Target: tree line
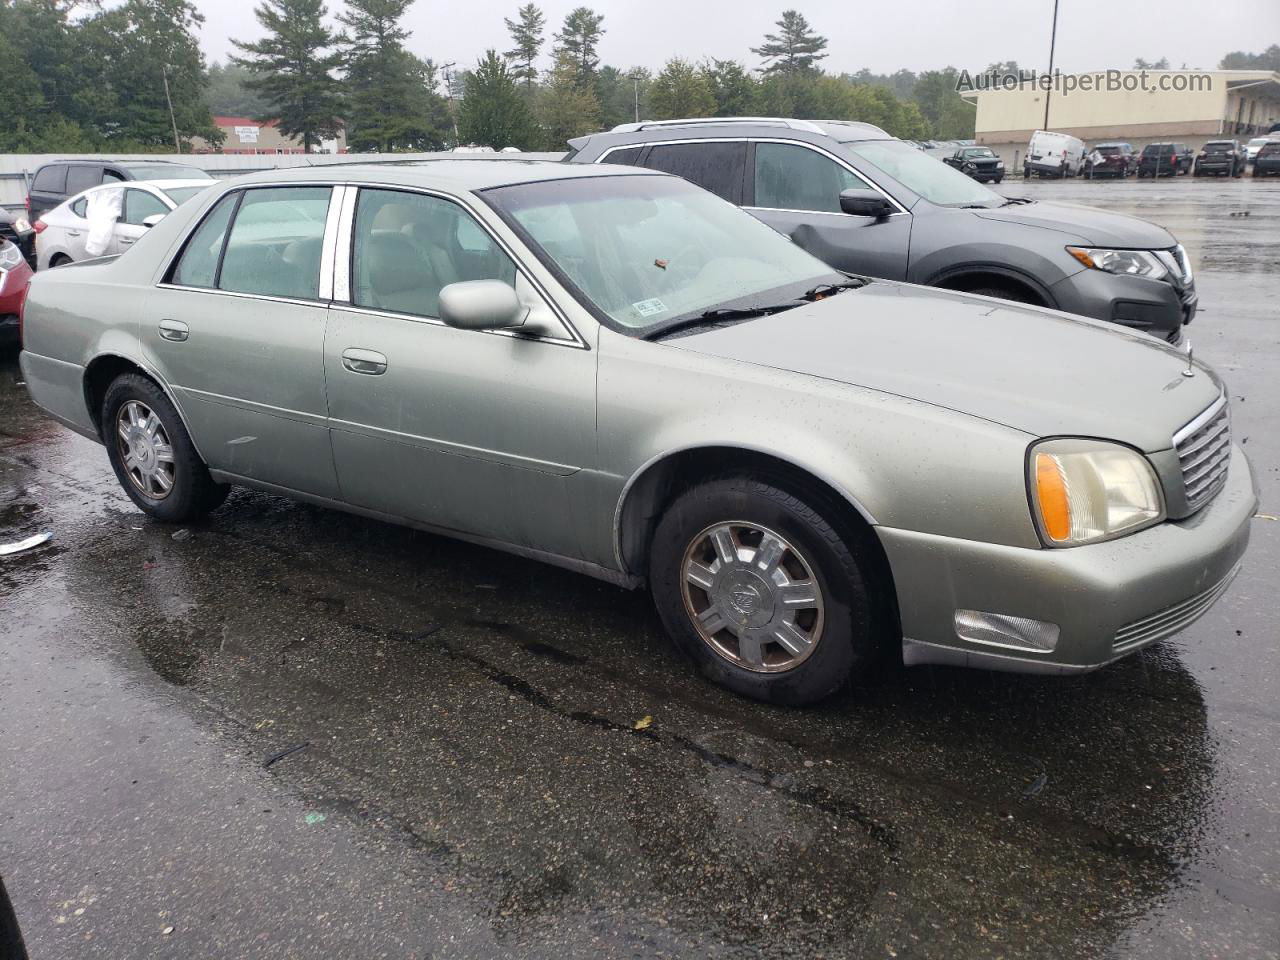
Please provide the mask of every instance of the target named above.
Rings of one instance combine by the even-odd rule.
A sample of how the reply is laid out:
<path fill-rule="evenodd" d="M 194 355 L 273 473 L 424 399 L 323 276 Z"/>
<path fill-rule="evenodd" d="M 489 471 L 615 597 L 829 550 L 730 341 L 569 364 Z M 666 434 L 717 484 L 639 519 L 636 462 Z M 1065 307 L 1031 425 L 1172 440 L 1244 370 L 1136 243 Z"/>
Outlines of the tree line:
<path fill-rule="evenodd" d="M 601 61 L 601 44 L 607 32 L 604 15 L 584 6 L 572 10 L 556 28 L 533 1 L 520 6 L 504 22 L 507 38 L 469 66 L 436 62 L 411 53 L 404 18 L 415 0 L 346 0 L 331 19 L 325 0 L 262 0 L 255 8 L 260 38 L 233 41 L 235 52 L 225 64 L 207 65 L 195 35 L 204 19 L 191 0 L 129 0 L 108 10 L 95 0 L 0 0 L 0 60 L 5 66 L 6 96 L 0 99 L 0 152 L 172 151 L 188 151 L 197 137 L 217 148 L 223 136 L 212 120 L 217 113 L 270 121 L 311 148 L 343 129 L 352 152 L 428 151 L 464 144 L 562 151 L 569 138 L 631 120 L 710 116 L 766 115 L 867 121 L 907 139 L 972 137 L 975 110 L 955 92 L 957 71 L 832 74 L 822 69 L 829 42 L 797 11 L 787 9 L 746 60 L 668 60 L 656 73 L 645 67 L 620 68 Z M 1233 64 L 1252 54 L 1230 54 Z"/>

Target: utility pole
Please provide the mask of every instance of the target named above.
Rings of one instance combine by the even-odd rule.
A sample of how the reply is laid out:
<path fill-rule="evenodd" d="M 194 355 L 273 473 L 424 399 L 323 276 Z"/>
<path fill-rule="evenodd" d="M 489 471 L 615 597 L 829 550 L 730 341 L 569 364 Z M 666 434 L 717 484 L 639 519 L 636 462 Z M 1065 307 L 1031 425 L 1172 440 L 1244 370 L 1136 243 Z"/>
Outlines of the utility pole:
<path fill-rule="evenodd" d="M 635 103 L 635 122 L 639 123 L 640 119 L 639 106 L 638 83 L 639 78 L 638 74 L 633 73 L 632 78 L 633 79 Z"/>
<path fill-rule="evenodd" d="M 1049 61 L 1049 85 L 1046 89 L 1045 105 L 1044 130 L 1049 130 L 1049 121 L 1050 101 L 1052 93 L 1054 63 L 1056 40 L 1056 32 L 1059 1 L 1054 0 L 1054 4 Z"/>
<path fill-rule="evenodd" d="M 175 148 L 175 153 L 181 154 L 181 150 L 175 116 L 173 108 L 167 76 L 168 64 L 162 66 L 162 76 L 164 89 L 172 126 Z"/>
<path fill-rule="evenodd" d="M 456 112 L 454 107 L 453 84 L 453 75 L 450 70 L 456 67 L 456 61 L 440 65 L 445 79 L 447 100 L 449 101 L 449 110 L 455 135 L 455 146 L 460 146 L 460 136 L 458 126 L 456 120 Z"/>

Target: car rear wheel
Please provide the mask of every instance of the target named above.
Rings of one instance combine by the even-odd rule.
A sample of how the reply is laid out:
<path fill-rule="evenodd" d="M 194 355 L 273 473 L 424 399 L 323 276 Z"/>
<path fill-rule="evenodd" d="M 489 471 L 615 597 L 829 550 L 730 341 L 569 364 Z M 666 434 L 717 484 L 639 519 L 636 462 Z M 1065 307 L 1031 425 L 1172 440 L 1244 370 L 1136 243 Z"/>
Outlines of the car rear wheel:
<path fill-rule="evenodd" d="M 49 264 L 50 268 L 53 268 L 74 262 L 70 257 L 62 254 L 56 254 L 51 259 Z"/>
<path fill-rule="evenodd" d="M 668 507 L 656 530 L 650 554 L 650 585 L 656 608 L 669 634 L 708 679 L 741 695 L 777 704 L 804 705 L 823 699 L 842 687 L 855 669 L 869 660 L 874 648 L 874 606 L 870 591 L 872 562 L 860 556 L 857 544 L 837 531 L 832 518 L 803 498 L 763 480 L 734 476 L 705 482 L 684 492 Z"/>
<path fill-rule="evenodd" d="M 138 374 L 126 374 L 116 379 L 107 390 L 102 407 L 102 434 L 112 466 L 124 490 L 140 509 L 159 520 L 167 522 L 183 522 L 201 517 L 219 506 L 227 497 L 230 487 L 214 482 L 198 453 L 174 405 L 154 382 Z"/>

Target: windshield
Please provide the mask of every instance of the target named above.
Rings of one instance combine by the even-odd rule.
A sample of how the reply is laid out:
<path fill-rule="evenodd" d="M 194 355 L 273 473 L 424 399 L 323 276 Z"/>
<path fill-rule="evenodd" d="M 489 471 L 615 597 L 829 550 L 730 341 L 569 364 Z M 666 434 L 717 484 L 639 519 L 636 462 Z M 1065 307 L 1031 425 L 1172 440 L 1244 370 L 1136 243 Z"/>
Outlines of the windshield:
<path fill-rule="evenodd" d="M 207 186 L 192 186 L 190 187 L 183 187 L 165 188 L 162 192 L 172 199 L 178 205 L 180 205 L 208 188 Z"/>
<path fill-rule="evenodd" d="M 795 298 L 819 282 L 843 278 L 770 227 L 714 195 L 677 178 L 644 174 L 554 180 L 489 189 L 482 196 L 523 234 L 535 252 L 558 267 L 585 300 L 627 332 L 642 336 L 679 318 L 692 317 L 723 306 L 764 306 Z"/>
<path fill-rule="evenodd" d="M 968 177 L 955 168 L 917 150 L 905 142 L 896 140 L 850 142 L 848 149 L 898 181 L 913 192 L 938 205 L 956 207 L 972 206 L 995 207 L 1003 204 L 1004 198 Z"/>
<path fill-rule="evenodd" d="M 152 166 L 130 165 L 127 169 L 135 180 L 169 180 L 194 179 L 213 180 L 212 176 L 205 171 L 197 168 L 175 164 L 164 164 Z"/>
<path fill-rule="evenodd" d="M 990 158 L 995 156 L 993 152 L 988 148 L 967 148 L 963 151 L 963 155 L 968 158 Z"/>

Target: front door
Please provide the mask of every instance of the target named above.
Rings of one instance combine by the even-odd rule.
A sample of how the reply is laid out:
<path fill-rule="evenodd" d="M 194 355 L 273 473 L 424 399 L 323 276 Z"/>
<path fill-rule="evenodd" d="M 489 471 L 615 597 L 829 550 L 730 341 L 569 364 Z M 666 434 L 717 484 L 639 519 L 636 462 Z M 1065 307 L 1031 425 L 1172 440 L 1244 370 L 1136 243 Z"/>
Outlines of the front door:
<path fill-rule="evenodd" d="M 593 459 L 595 447 L 595 354 L 573 334 L 485 227 L 458 203 L 437 196 L 383 189 L 361 189 L 355 208 L 350 279 L 350 305 L 333 305 L 323 347 L 333 452 L 343 497 L 355 505 L 455 531 L 572 557 L 581 550 L 576 519 L 584 509 L 577 476 Z M 512 284 L 532 312 L 524 327 L 537 336 L 448 328 L 438 318 L 439 290 L 452 282 L 493 278 Z"/>
<path fill-rule="evenodd" d="M 912 215 L 904 211 L 879 219 L 850 215 L 840 211 L 840 192 L 849 189 L 876 189 L 862 177 L 827 154 L 800 143 L 758 142 L 753 144 L 752 177 L 748 177 L 748 189 L 754 193 L 747 200 L 747 208 L 756 217 L 787 236 L 814 255 L 839 270 L 891 280 L 905 280 L 907 272 Z"/>
<path fill-rule="evenodd" d="M 140 333 L 145 355 L 174 393 L 199 451 L 212 469 L 332 499 L 338 496 L 328 437 L 322 356 L 327 299 L 320 291 L 320 268 L 328 208 L 334 188 L 327 186 L 254 187 L 226 194 L 193 233 L 164 282 L 149 294 Z"/>

